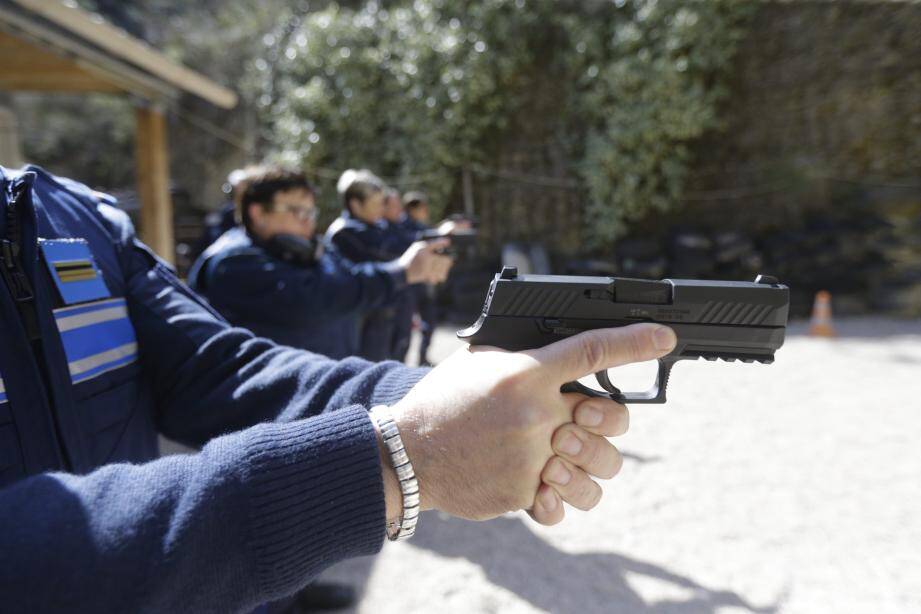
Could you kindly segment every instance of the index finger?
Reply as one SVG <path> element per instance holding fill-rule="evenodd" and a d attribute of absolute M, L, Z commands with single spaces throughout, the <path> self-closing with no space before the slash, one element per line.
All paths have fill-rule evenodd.
<path fill-rule="evenodd" d="M 562 383 L 576 380 L 586 375 L 626 364 L 656 359 L 667 354 L 675 347 L 677 340 L 674 331 L 666 326 L 648 323 L 640 323 L 622 327 L 587 331 L 528 352 Z"/>

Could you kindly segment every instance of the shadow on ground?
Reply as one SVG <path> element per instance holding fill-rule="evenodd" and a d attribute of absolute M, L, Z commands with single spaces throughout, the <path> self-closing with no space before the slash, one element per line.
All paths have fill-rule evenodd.
<path fill-rule="evenodd" d="M 650 563 L 613 553 L 567 553 L 552 546 L 528 529 L 522 519 L 505 517 L 482 523 L 469 522 L 429 512 L 420 521 L 413 545 L 447 557 L 462 557 L 480 566 L 490 582 L 511 591 L 541 610 L 552 612 L 627 614 L 653 613 L 662 614 L 708 614 L 726 607 L 767 614 L 776 612 L 779 606 L 755 607 L 733 591 L 710 589 L 687 577 Z M 668 585 L 665 593 L 674 597 L 647 603 L 628 582 L 628 576 L 639 582 L 649 580 Z"/>

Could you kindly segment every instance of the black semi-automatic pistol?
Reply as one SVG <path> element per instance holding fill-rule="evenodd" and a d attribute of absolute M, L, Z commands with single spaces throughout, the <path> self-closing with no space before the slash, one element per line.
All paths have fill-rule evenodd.
<path fill-rule="evenodd" d="M 493 346 L 511 351 L 533 349 L 587 330 L 624 326 L 639 322 L 656 322 L 672 327 L 677 336 L 677 344 L 673 351 L 658 360 L 658 373 L 654 387 L 644 392 L 624 393 L 612 384 L 606 370 L 596 373 L 597 382 L 608 394 L 602 393 L 576 382 L 565 384 L 562 390 L 609 398 L 621 403 L 665 403 L 669 373 L 677 360 L 698 359 L 771 363 L 784 340 L 789 308 L 789 288 L 770 276 L 760 275 L 752 282 L 673 279 L 653 280 L 607 277 L 534 275 L 519 275 L 515 267 L 505 267 L 492 281 L 481 315 L 473 325 L 456 334 L 473 345 Z"/>

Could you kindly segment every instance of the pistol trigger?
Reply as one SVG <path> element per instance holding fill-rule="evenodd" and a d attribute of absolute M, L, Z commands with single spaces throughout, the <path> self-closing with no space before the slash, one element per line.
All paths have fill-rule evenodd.
<path fill-rule="evenodd" d="M 621 395 L 622 391 L 618 388 L 610 381 L 607 370 L 603 370 L 595 373 L 596 380 L 602 388 L 613 395 Z"/>

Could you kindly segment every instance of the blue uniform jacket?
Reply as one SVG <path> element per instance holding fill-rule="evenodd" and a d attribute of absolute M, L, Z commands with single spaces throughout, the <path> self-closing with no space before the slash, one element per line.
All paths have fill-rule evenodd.
<path fill-rule="evenodd" d="M 335 362 L 311 353 L 285 348 L 228 325 L 136 239 L 128 217 L 85 187 L 28 166 L 23 173 L 0 169 L 0 236 L 22 245 L 21 267 L 35 294 L 21 312 L 13 300 L 16 290 L 0 278 L 0 608 L 5 612 L 239 612 L 297 591 L 321 570 L 339 559 L 376 552 L 381 547 L 385 519 L 379 450 L 367 407 L 396 402 L 424 373 L 389 363 L 375 365 L 356 359 Z M 94 265 L 88 269 L 84 258 L 55 258 L 43 252 L 54 239 L 69 239 L 62 249 L 79 249 L 81 238 Z M 157 432 L 202 450 L 157 460 Z M 94 283 L 101 279 L 105 296 L 73 301 L 75 290 Z M 40 340 L 30 344 L 26 311 L 31 309 Z M 20 224 L 10 224 L 15 199 Z"/>
<path fill-rule="evenodd" d="M 395 223 L 388 223 L 387 227 L 391 236 L 390 243 L 402 247 L 401 252 L 407 248 L 414 242 L 420 240 L 424 231 L 429 229 L 428 226 L 415 220 L 408 215 L 404 213 L 402 219 Z"/>
<path fill-rule="evenodd" d="M 393 327 L 390 345 L 390 358 L 401 361 L 406 361 L 411 339 L 413 317 L 416 309 L 416 295 L 419 290 L 425 291 L 426 284 L 415 284 L 404 289 L 391 301 L 394 309 Z M 400 221 L 394 222 L 386 222 L 383 226 L 385 249 L 399 253 L 403 252 L 414 242 L 420 239 L 425 227 L 405 214 Z"/>
<path fill-rule="evenodd" d="M 328 252 L 336 256 L 344 258 L 354 263 L 387 261 L 399 257 L 402 252 L 393 250 L 388 242 L 388 238 L 382 225 L 369 224 L 353 216 L 348 211 L 344 211 L 329 227 L 325 235 L 325 246 Z"/>
<path fill-rule="evenodd" d="M 382 225 L 371 225 L 354 217 L 345 210 L 329 227 L 325 236 L 325 247 L 330 256 L 349 266 L 355 263 L 384 262 L 398 257 L 400 253 L 394 253 L 389 245 L 387 236 Z M 397 305 L 392 299 L 365 315 L 360 325 L 360 346 L 359 355 L 370 360 L 378 361 L 394 358 L 392 344 L 396 320 Z"/>
<path fill-rule="evenodd" d="M 313 351 L 336 359 L 359 354 L 359 323 L 365 312 L 388 301 L 399 290 L 405 287 L 405 273 L 392 262 L 351 264 L 326 253 L 313 265 L 301 266 L 285 262 L 273 256 L 257 243 L 240 227 L 229 231 L 205 251 L 190 273 L 189 282 L 194 289 L 207 297 L 212 306 L 233 323 L 282 344 Z"/>
<path fill-rule="evenodd" d="M 404 213 L 401 219 L 397 222 L 381 221 L 381 228 L 384 236 L 383 241 L 383 248 L 387 251 L 395 253 L 398 255 L 403 253 L 412 243 L 421 239 L 421 233 L 422 227 L 410 217 Z"/>

